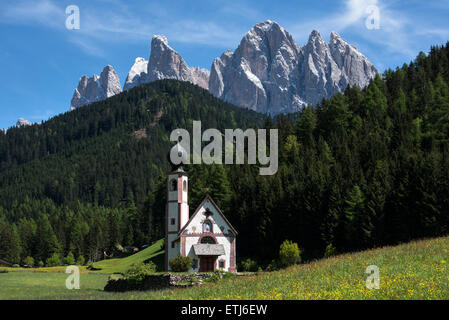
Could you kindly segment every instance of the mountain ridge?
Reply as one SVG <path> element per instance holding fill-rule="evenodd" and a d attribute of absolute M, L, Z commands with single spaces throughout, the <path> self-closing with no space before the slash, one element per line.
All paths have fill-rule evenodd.
<path fill-rule="evenodd" d="M 107 65 L 103 70 L 99 76 L 95 74 L 90 78 L 85 75 L 81 77 L 77 88 L 76 88 L 71 101 L 70 109 L 71 111 L 82 106 L 103 100 L 122 92 L 119 78 L 113 67 L 111 65 Z"/>
<path fill-rule="evenodd" d="M 216 97 L 240 107 L 271 115 L 296 112 L 308 104 L 315 105 L 324 98 L 329 98 L 336 93 L 344 91 L 348 85 L 355 85 L 364 88 L 378 72 L 374 66 L 364 55 L 335 32 L 331 32 L 331 40 L 326 44 L 317 30 L 312 31 L 308 42 L 301 48 L 292 36 L 276 22 L 268 20 L 254 26 L 242 39 L 236 50 L 227 50 L 218 58 L 214 59 L 210 70 L 189 66 L 178 52 L 170 46 L 166 37 L 162 35 L 153 35 L 149 60 L 141 57 L 136 58 L 128 73 L 122 90 L 128 90 L 139 85 L 163 79 L 172 79 L 190 82 L 210 91 Z M 100 87 L 99 92 L 92 89 L 98 80 L 94 74 L 93 78 L 82 77 L 72 100 L 72 106 L 79 107 L 108 97 Z M 103 80 L 104 85 L 114 89 L 107 94 L 116 94 L 122 91 L 117 77 L 108 75 L 112 85 Z"/>

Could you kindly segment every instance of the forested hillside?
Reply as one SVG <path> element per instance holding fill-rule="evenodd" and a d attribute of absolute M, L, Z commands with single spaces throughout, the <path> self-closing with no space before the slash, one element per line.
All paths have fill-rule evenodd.
<path fill-rule="evenodd" d="M 309 107 L 296 116 L 281 116 L 272 120 L 257 114 L 235 108 L 212 97 L 205 91 L 186 83 L 163 81 L 139 87 L 107 100 L 52 119 L 42 125 L 10 130 L 6 135 L 0 134 L 0 250 L 0 257 L 17 262 L 29 255 L 42 261 L 55 252 L 64 257 L 69 251 L 93 260 L 101 250 L 111 250 L 115 244 L 138 245 L 161 238 L 165 201 L 165 171 L 168 167 L 166 156 L 170 146 L 168 134 L 177 127 L 191 129 L 191 120 L 202 120 L 203 128 L 279 128 L 279 172 L 273 176 L 260 176 L 257 166 L 189 166 L 191 211 L 206 193 L 210 193 L 239 233 L 237 249 L 238 260 L 250 257 L 265 265 L 275 258 L 280 244 L 286 239 L 297 242 L 302 249 L 304 259 L 316 258 L 333 251 L 342 252 L 407 241 L 411 239 L 447 234 L 449 229 L 449 44 L 444 47 L 433 47 L 429 55 L 421 54 L 411 63 L 376 78 L 366 89 L 350 88 L 315 107 Z"/>
<path fill-rule="evenodd" d="M 188 83 L 166 80 L 138 87 L 106 100 L 56 117 L 40 125 L 9 129 L 6 134 L 0 133 L 0 256 L 9 261 L 18 262 L 29 256 L 43 262 L 55 252 L 64 256 L 70 251 L 77 257 L 82 254 L 86 260 L 102 257 L 103 251 L 110 253 L 116 244 L 129 245 L 142 245 L 162 238 L 164 212 L 149 212 L 150 194 L 160 176 L 164 178 L 169 169 L 167 155 L 171 147 L 169 139 L 171 131 L 177 128 L 191 129 L 193 120 L 202 120 L 204 125 L 222 130 L 226 128 L 247 128 L 260 127 L 263 123 L 265 116 L 233 106 L 215 98 L 204 90 Z"/>

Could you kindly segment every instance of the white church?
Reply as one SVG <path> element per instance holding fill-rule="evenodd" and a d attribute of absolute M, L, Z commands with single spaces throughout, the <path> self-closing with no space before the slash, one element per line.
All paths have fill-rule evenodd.
<path fill-rule="evenodd" d="M 236 240 L 237 232 L 223 214 L 211 197 L 208 195 L 190 217 L 189 215 L 188 194 L 188 177 L 181 166 L 177 166 L 172 164 L 173 168 L 171 173 L 168 174 L 167 185 L 167 200 L 165 218 L 166 229 L 165 230 L 165 267 L 166 271 L 171 271 L 169 265 L 170 260 L 180 255 L 185 256 L 189 256 L 193 262 L 192 268 L 189 272 L 209 272 L 220 270 L 236 273 Z"/>

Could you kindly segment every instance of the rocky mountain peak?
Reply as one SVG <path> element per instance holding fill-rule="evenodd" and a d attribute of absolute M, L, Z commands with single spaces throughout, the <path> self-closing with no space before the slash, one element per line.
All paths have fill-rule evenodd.
<path fill-rule="evenodd" d="M 265 113 L 275 114 L 298 111 L 306 104 L 315 104 L 339 91 L 343 91 L 348 84 L 357 84 L 361 87 L 367 85 L 377 72 L 373 65 L 356 49 L 345 41 L 336 33 L 331 33 L 331 44 L 326 43 L 317 30 L 312 31 L 305 46 L 301 48 L 294 40 L 292 36 L 276 22 L 268 20 L 254 26 L 243 38 L 235 52 L 230 51 L 226 52 L 219 58 L 215 59 L 212 65 L 209 87 L 210 92 L 216 96 L 239 106 Z"/>
<path fill-rule="evenodd" d="M 124 86 L 124 90 L 129 90 L 134 87 L 147 82 L 148 70 L 148 62 L 145 58 L 139 57 L 137 58 L 136 58 L 134 63 L 129 72 Z"/>
<path fill-rule="evenodd" d="M 304 49 L 307 51 L 322 55 L 329 51 L 329 47 L 322 37 L 321 38 L 321 34 L 318 31 L 314 30 L 310 35 L 307 43 Z"/>
<path fill-rule="evenodd" d="M 154 35 L 152 39 L 152 46 L 161 45 L 159 46 L 169 47 L 168 43 L 168 39 L 163 35 Z"/>
<path fill-rule="evenodd" d="M 106 97 L 108 98 L 122 92 L 122 90 L 119 78 L 116 72 L 112 66 L 108 65 L 103 70 L 100 76 L 100 84 L 103 89 L 104 89 Z"/>
<path fill-rule="evenodd" d="M 163 79 L 174 79 L 186 81 L 191 81 L 191 71 L 184 59 L 174 50 L 169 46 L 166 36 L 157 35 L 153 37 L 151 44 L 151 53 L 148 66 L 148 81 L 150 82 Z"/>
<path fill-rule="evenodd" d="M 108 65 L 103 70 L 99 76 L 94 74 L 92 77 L 82 76 L 72 98 L 70 109 L 71 110 L 99 101 L 106 99 L 121 92 L 122 92 L 119 77 L 112 66 Z"/>
<path fill-rule="evenodd" d="M 31 126 L 32 124 L 31 122 L 23 118 L 19 118 L 16 124 L 16 127 L 22 127 Z"/>
<path fill-rule="evenodd" d="M 191 82 L 208 90 L 217 97 L 241 107 L 272 115 L 297 111 L 307 104 L 316 104 L 324 98 L 328 98 L 350 85 L 366 86 L 377 73 L 376 67 L 355 47 L 348 43 L 336 32 L 331 33 L 329 43 L 325 42 L 317 30 L 312 31 L 306 44 L 301 48 L 289 33 L 275 21 L 267 20 L 256 25 L 244 35 L 236 51 L 228 50 L 214 60 L 210 72 L 205 69 L 190 67 L 178 52 L 173 49 L 164 35 L 155 35 L 152 39 L 149 60 L 139 57 L 134 61 L 124 85 L 124 90 L 128 90 L 138 85 L 164 79 L 172 79 Z M 107 66 L 99 76 L 82 77 L 72 99 L 71 109 L 100 100 L 121 92 L 120 84 L 117 75 L 111 66 Z"/>
<path fill-rule="evenodd" d="M 156 35 L 152 37 L 151 46 L 151 51 L 149 60 L 147 61 L 143 58 L 137 58 L 134 64 L 129 71 L 127 79 L 125 83 L 124 90 L 128 90 L 138 85 L 164 79 L 172 79 L 190 82 L 206 89 L 209 87 L 209 71 L 201 68 L 189 67 L 180 54 L 170 47 L 166 37 L 162 35 Z"/>

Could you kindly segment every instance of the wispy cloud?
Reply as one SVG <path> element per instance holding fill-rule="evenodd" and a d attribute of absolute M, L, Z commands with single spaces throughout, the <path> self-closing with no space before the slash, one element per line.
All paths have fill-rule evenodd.
<path fill-rule="evenodd" d="M 49 27 L 56 28 L 60 26 L 64 26 L 65 16 L 64 10 L 49 0 L 31 1 L 22 1 L 24 0 L 11 3 L 6 3 L 0 4 L 0 22 L 14 24 L 38 24 Z"/>
<path fill-rule="evenodd" d="M 154 34 L 164 34 L 172 42 L 185 43 L 224 49 L 234 48 L 247 31 L 249 21 L 256 23 L 269 18 L 271 13 L 245 1 L 231 2 L 223 6 L 204 0 L 198 0 L 197 7 L 207 6 L 208 12 L 201 13 L 195 10 L 186 14 L 183 7 L 178 3 L 168 2 L 163 3 L 151 1 L 135 2 L 127 2 L 123 0 L 102 0 L 81 2 L 81 29 L 70 31 L 65 29 L 65 21 L 66 17 L 64 1 L 48 0 L 21 0 L 10 4 L 0 4 L 0 23 L 15 24 L 36 24 L 64 32 L 67 41 L 92 56 L 105 56 L 105 45 L 118 43 L 123 44 L 149 42 Z M 296 19 L 279 21 L 296 38 L 301 46 L 313 29 L 317 29 L 326 37 L 334 30 L 344 35 L 349 34 L 367 48 L 379 48 L 391 54 L 409 57 L 416 54 L 420 39 L 427 37 L 445 40 L 449 37 L 449 30 L 426 18 L 420 19 L 420 12 L 412 14 L 410 10 L 400 9 L 398 0 L 343 0 L 332 6 L 332 10 L 311 14 L 309 19 L 302 17 L 300 22 Z M 380 30 L 369 30 L 364 26 L 368 15 L 367 8 L 374 5 L 380 9 Z M 440 1 L 436 4 L 429 2 L 429 6 L 438 6 L 434 10 L 444 11 L 449 9 L 449 1 Z M 407 3 L 416 5 L 417 1 L 411 0 Z"/>
<path fill-rule="evenodd" d="M 312 29 L 317 29 L 326 36 L 332 31 L 356 35 L 366 43 L 375 44 L 392 53 L 410 56 L 416 54 L 416 49 L 414 45 L 418 35 L 426 31 L 431 32 L 424 24 L 424 21 L 418 21 L 408 16 L 404 10 L 395 10 L 392 5 L 394 2 L 389 2 L 377 0 L 345 0 L 342 7 L 336 14 L 324 15 L 317 19 L 313 19 L 297 24 L 291 25 L 292 34 L 298 39 L 306 40 L 308 35 Z M 375 6 L 379 8 L 380 12 L 380 29 L 376 30 L 367 30 L 365 23 L 369 15 L 366 9 L 370 6 Z"/>
<path fill-rule="evenodd" d="M 227 48 L 235 44 L 242 34 L 243 30 L 226 24 L 219 24 L 211 20 L 172 17 L 168 19 L 169 12 L 160 8 L 153 10 L 156 4 L 149 4 L 146 8 L 149 15 L 143 19 L 140 11 L 135 8 L 131 8 L 129 4 L 118 0 L 104 0 L 98 1 L 108 7 L 106 11 L 101 7 L 87 4 L 81 8 L 81 30 L 65 30 L 66 12 L 62 4 L 49 0 L 39 0 L 35 1 L 23 0 L 17 3 L 5 5 L 0 5 L 0 23 L 29 25 L 34 24 L 55 29 L 66 33 L 67 41 L 76 45 L 88 54 L 96 56 L 103 56 L 102 44 L 118 42 L 123 43 L 150 41 L 153 35 L 163 33 L 168 37 L 169 41 Z"/>

